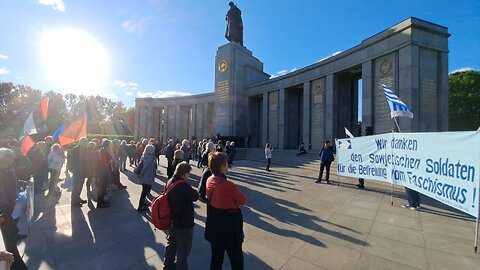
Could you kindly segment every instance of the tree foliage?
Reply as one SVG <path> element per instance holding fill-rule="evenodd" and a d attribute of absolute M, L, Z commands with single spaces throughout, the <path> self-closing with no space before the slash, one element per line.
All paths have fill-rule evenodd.
<path fill-rule="evenodd" d="M 9 82 L 0 82 L 0 135 L 5 136 L 13 136 L 17 137 L 21 134 L 25 121 L 32 111 L 35 106 L 41 102 L 42 98 L 49 97 L 49 111 L 47 121 L 48 133 L 52 135 L 62 124 L 66 126 L 86 113 L 88 121 L 88 133 L 101 134 L 133 135 L 134 118 L 132 116 L 132 108 L 128 109 L 120 102 L 99 96 L 90 96 L 70 94 L 63 95 L 53 91 L 49 91 L 43 94 L 40 90 L 32 89 L 31 87 L 20 85 L 15 85 Z"/>
<path fill-rule="evenodd" d="M 457 72 L 449 75 L 449 129 L 453 131 L 470 130 L 477 130 L 480 126 L 480 71 L 465 71 L 463 72 Z"/>

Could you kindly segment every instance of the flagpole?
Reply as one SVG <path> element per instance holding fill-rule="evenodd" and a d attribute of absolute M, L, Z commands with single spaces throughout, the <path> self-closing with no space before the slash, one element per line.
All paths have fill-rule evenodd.
<path fill-rule="evenodd" d="M 474 252 L 477 253 L 478 241 L 479 227 L 480 209 L 480 192 L 479 193 L 478 191 L 478 196 L 477 201 L 478 207 L 477 205 L 478 211 L 476 221 L 475 239 L 474 248 Z M 480 191 L 480 182 L 479 184 L 479 191 Z"/>
<path fill-rule="evenodd" d="M 338 156 L 337 157 L 337 187 L 338 187 L 340 183 L 339 179 L 338 164 Z M 336 149 L 338 144 L 338 140 L 336 137 L 335 139 L 335 147 Z M 337 154 L 338 155 L 338 152 Z"/>
<path fill-rule="evenodd" d="M 401 133 L 401 131 L 398 123 L 396 119 L 396 117 L 394 117 L 394 120 L 399 132 Z"/>
<path fill-rule="evenodd" d="M 391 206 L 393 206 L 393 196 L 394 190 L 393 179 L 390 180 L 392 181 L 391 184 Z M 392 130 L 392 140 L 394 136 L 394 130 Z M 400 130 L 398 126 L 398 124 L 396 120 L 395 120 L 395 124 L 396 123 L 399 130 Z M 395 117 L 393 118 L 395 119 Z"/>

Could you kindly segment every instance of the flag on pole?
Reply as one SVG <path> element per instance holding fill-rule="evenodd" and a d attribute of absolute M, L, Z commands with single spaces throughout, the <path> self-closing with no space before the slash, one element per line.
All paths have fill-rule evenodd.
<path fill-rule="evenodd" d="M 59 136 L 63 133 L 64 129 L 64 125 L 62 124 L 52 135 L 53 139 L 56 140 L 57 140 Z"/>
<path fill-rule="evenodd" d="M 82 137 L 87 137 L 87 117 L 86 112 L 82 117 L 78 119 L 73 122 L 63 130 L 62 134 L 58 136 L 58 139 L 61 146 L 67 145 L 73 143 L 77 141 Z"/>
<path fill-rule="evenodd" d="M 48 116 L 48 106 L 49 100 L 48 98 L 44 98 L 41 103 L 36 106 L 35 107 L 32 112 L 27 119 L 24 125 L 24 134 L 28 134 L 31 135 L 40 133 L 45 132 L 47 131 L 46 120 Z"/>
<path fill-rule="evenodd" d="M 353 134 L 345 127 L 344 127 L 346 135 L 351 138 L 354 138 Z"/>
<path fill-rule="evenodd" d="M 33 146 L 35 143 L 35 142 L 32 137 L 28 134 L 25 134 L 25 135 L 22 140 L 21 145 L 21 151 L 24 156 L 26 156 L 28 152 Z"/>
<path fill-rule="evenodd" d="M 404 117 L 413 118 L 413 113 L 409 107 L 395 95 L 393 91 L 389 88 L 386 85 L 382 84 L 383 89 L 385 94 L 388 105 L 390 110 L 391 118 L 398 117 Z"/>

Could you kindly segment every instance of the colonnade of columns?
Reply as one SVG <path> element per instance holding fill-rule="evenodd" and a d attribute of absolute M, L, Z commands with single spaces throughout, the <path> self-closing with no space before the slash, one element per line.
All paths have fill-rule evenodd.
<path fill-rule="evenodd" d="M 213 119 L 214 107 L 213 102 L 187 105 L 176 105 L 170 106 L 163 104 L 157 104 L 154 102 L 137 102 L 135 119 L 136 121 L 135 138 L 153 138 L 164 141 L 170 138 L 182 140 L 183 139 L 191 139 L 192 137 L 203 138 L 214 135 Z"/>

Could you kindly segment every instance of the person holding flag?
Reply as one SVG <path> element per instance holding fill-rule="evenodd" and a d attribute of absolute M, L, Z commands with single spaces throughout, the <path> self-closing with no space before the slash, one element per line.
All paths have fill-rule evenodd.
<path fill-rule="evenodd" d="M 387 86 L 383 84 L 382 87 L 384 91 L 390 112 L 391 116 L 394 120 L 396 125 L 396 129 L 393 129 L 392 132 L 401 132 L 400 128 L 396 119 L 396 117 L 400 117 L 413 118 L 413 113 L 409 107 Z M 407 208 L 413 210 L 420 208 L 420 194 L 416 191 L 405 187 L 405 191 L 407 196 L 408 204 L 402 205 L 403 208 Z"/>

